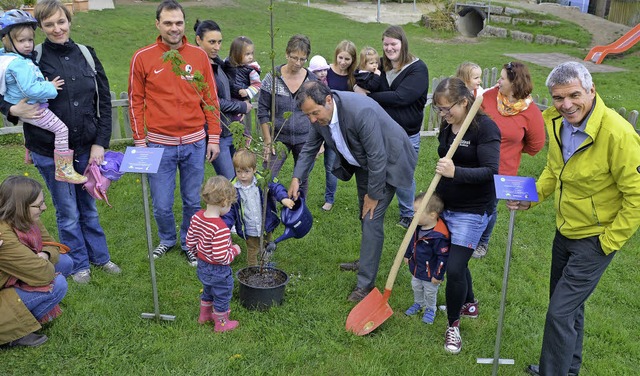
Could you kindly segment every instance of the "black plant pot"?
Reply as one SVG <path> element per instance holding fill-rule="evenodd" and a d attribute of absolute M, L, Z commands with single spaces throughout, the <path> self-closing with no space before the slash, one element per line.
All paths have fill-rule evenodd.
<path fill-rule="evenodd" d="M 239 282 L 239 299 L 243 307 L 252 310 L 266 310 L 275 305 L 281 305 L 284 299 L 285 287 L 289 280 L 287 273 L 278 269 L 265 266 L 260 274 L 260 267 L 256 266 L 252 266 L 238 270 L 236 276 Z"/>

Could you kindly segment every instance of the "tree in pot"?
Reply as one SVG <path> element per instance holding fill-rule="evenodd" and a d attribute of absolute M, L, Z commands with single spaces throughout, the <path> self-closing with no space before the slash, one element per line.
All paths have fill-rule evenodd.
<path fill-rule="evenodd" d="M 247 309 L 265 309 L 275 304 L 281 304 L 284 297 L 284 289 L 288 281 L 288 275 L 283 271 L 275 268 L 267 263 L 278 242 L 291 237 L 302 237 L 310 230 L 312 223 L 312 217 L 301 198 L 292 209 L 284 208 L 281 216 L 287 228 L 284 234 L 273 242 L 266 242 L 265 238 L 269 199 L 262 200 L 261 229 L 258 246 L 260 258 L 260 266 L 252 266 L 239 270 L 236 274 L 240 283 L 240 301 Z M 236 121 L 229 125 L 230 130 L 236 150 L 245 149 L 252 153 L 259 159 L 265 159 L 264 150 L 273 148 L 277 154 L 286 153 L 288 149 L 280 142 L 266 143 L 263 137 L 250 137 L 245 134 L 244 124 Z M 175 74 L 185 77 L 198 93 L 209 92 L 200 72 L 187 72 L 181 69 L 185 64 L 179 53 L 174 49 L 164 54 L 163 59 L 171 62 L 172 68 Z M 260 172 L 259 187 L 265 199 L 269 196 L 269 184 L 272 180 L 271 175 L 271 163 L 270 158 L 266 158 L 266 167 Z M 276 77 L 274 43 L 273 14 L 273 1 L 271 0 L 270 11 L 270 25 L 271 49 L 272 87 L 276 88 Z M 278 135 L 275 130 L 275 116 L 276 90 L 271 91 L 271 119 L 269 123 L 269 140 L 276 140 Z M 205 106 L 205 110 L 212 111 L 216 109 Z M 287 113 L 283 116 L 287 119 L 292 113 Z"/>

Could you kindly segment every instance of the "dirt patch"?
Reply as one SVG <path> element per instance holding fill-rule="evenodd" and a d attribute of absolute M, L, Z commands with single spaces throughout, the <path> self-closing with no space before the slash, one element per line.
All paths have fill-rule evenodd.
<path fill-rule="evenodd" d="M 445 39 L 423 38 L 422 39 L 424 42 L 436 44 L 474 44 L 480 42 L 478 38 L 467 37 L 460 35 L 449 39 Z"/>
<path fill-rule="evenodd" d="M 248 286 L 256 288 L 272 288 L 280 286 L 285 283 L 287 279 L 287 275 L 281 271 L 269 268 L 263 268 L 261 273 L 259 267 L 253 267 L 251 268 L 245 268 L 238 273 L 238 279 Z"/>
<path fill-rule="evenodd" d="M 196 6 L 201 6 L 218 7 L 222 6 L 229 7 L 238 6 L 234 0 L 202 0 L 200 1 L 182 1 L 180 2 L 183 7 Z M 150 5 L 152 4 L 157 5 L 160 3 L 155 2 L 136 0 L 114 0 L 115 5 L 122 4 L 146 4 Z"/>
<path fill-rule="evenodd" d="M 436 6 L 432 4 L 422 3 L 416 4 L 415 10 L 412 1 L 408 1 L 404 3 L 387 3 L 381 4 L 380 11 L 380 20 L 377 19 L 377 4 L 370 2 L 348 2 L 344 4 L 324 3 L 317 3 L 311 2 L 310 6 L 316 8 L 340 14 L 352 20 L 364 23 L 372 23 L 377 22 L 395 25 L 402 25 L 419 21 L 423 14 L 432 12 L 436 10 Z"/>

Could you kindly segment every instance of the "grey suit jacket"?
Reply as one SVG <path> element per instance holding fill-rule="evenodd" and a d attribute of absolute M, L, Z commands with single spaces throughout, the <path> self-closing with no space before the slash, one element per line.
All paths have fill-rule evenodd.
<path fill-rule="evenodd" d="M 332 91 L 338 113 L 339 126 L 348 148 L 360 167 L 349 164 L 337 149 L 328 126 L 322 126 L 316 123 L 312 124 L 308 137 L 295 166 L 293 176 L 302 180 L 308 176 L 320 146 L 325 142 L 325 147 L 332 148 L 338 156 L 331 172 L 342 180 L 349 180 L 356 169 L 361 168 L 368 172 L 368 187 L 367 194 L 373 199 L 382 199 L 385 184 L 406 189 L 411 186 L 417 159 L 417 155 L 405 131 L 387 113 L 378 103 L 366 96 L 350 92 Z"/>

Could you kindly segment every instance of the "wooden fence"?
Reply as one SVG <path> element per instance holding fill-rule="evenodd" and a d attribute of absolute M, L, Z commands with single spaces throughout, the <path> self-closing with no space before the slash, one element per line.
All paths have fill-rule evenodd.
<path fill-rule="evenodd" d="M 112 115 L 112 129 L 111 138 L 112 142 L 126 142 L 132 140 L 132 133 L 130 125 L 129 110 L 129 103 L 126 91 L 122 92 L 116 97 L 115 93 L 111 91 Z M 429 93 L 427 102 L 425 108 L 425 119 L 421 132 L 421 136 L 434 136 L 438 134 L 439 127 L 441 120 L 438 113 L 433 108 L 432 97 L 432 93 Z M 497 81 L 498 70 L 494 67 L 485 69 L 483 77 L 483 87 L 487 88 L 493 86 Z M 640 129 L 638 123 L 638 118 L 639 114 L 637 110 L 627 111 L 624 107 L 616 110 L 631 123 L 640 135 Z M 0 127 L 0 135 L 9 134 L 22 133 L 22 124 L 13 125 L 4 118 L 3 126 Z M 260 128 L 257 121 L 257 103 L 254 102 L 252 111 L 250 116 L 246 116 L 245 121 L 260 134 Z M 548 98 L 541 98 L 536 95 L 533 100 L 542 111 L 548 107 Z M 444 77 L 434 78 L 429 90 L 434 90 Z"/>

